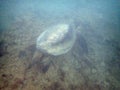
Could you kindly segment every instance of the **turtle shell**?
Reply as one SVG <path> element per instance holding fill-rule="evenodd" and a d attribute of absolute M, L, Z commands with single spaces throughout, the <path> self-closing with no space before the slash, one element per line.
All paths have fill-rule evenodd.
<path fill-rule="evenodd" d="M 76 37 L 75 30 L 73 30 L 73 28 L 68 24 L 58 24 L 56 25 L 55 25 L 46 29 L 43 33 L 41 33 L 39 37 L 37 39 L 36 45 L 37 49 L 43 52 L 43 53 L 47 53 L 53 55 L 59 55 L 64 54 L 69 51 L 72 47 L 75 41 Z"/>

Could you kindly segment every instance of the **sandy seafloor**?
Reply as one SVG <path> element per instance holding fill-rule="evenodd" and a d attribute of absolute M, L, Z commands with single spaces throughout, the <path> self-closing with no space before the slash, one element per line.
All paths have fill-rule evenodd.
<path fill-rule="evenodd" d="M 120 29 L 119 25 L 118 18 L 112 18 L 115 17 L 114 12 L 112 13 L 105 14 L 101 12 L 95 12 L 90 9 L 90 10 L 83 8 L 82 12 L 78 11 L 72 13 L 73 15 L 67 15 L 52 17 L 53 16 L 45 17 L 44 18 L 44 14 L 40 16 L 37 12 L 29 11 L 21 15 L 17 15 L 14 17 L 8 17 L 12 19 L 12 23 L 4 30 L 0 30 L 0 90 L 120 90 L 120 33 Z M 73 14 L 78 23 L 78 28 L 74 30 L 78 31 L 76 41 L 72 49 L 67 53 L 63 55 L 57 56 L 47 55 L 37 51 L 35 46 L 37 37 L 48 27 L 57 23 L 68 22 L 74 19 Z"/>

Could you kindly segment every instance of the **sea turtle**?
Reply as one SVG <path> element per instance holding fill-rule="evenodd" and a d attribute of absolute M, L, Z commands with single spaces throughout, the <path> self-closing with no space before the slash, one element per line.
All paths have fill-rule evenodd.
<path fill-rule="evenodd" d="M 63 23 L 57 24 L 53 26 L 49 27 L 39 35 L 36 41 L 36 47 L 34 44 L 33 46 L 35 49 L 35 51 L 32 58 L 30 59 L 32 60 L 30 64 L 28 66 L 26 70 L 30 69 L 34 64 L 38 64 L 40 65 L 36 65 L 42 67 L 44 66 L 43 71 L 44 70 L 46 70 L 46 66 L 48 67 L 54 59 L 57 56 L 67 53 L 73 46 L 77 38 L 79 31 L 77 31 L 77 29 L 79 26 L 80 25 L 79 22 L 74 22 L 72 23 Z M 49 58 L 49 60 L 48 60 L 45 58 Z"/>

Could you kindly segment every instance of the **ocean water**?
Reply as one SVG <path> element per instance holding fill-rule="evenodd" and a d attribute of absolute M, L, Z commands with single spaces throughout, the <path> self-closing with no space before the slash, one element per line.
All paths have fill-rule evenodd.
<path fill-rule="evenodd" d="M 0 90 L 120 90 L 120 0 L 101 0 L 100 1 L 94 0 L 0 0 Z M 49 28 L 58 24 L 63 24 L 61 23 L 66 23 L 71 25 L 73 29 L 76 33 L 76 39 L 74 44 L 71 49 L 67 52 L 63 54 L 55 56 L 50 54 L 44 53 L 36 48 L 36 43 L 37 39 L 41 33 L 45 31 Z M 48 29 L 53 33 L 51 29 Z"/>

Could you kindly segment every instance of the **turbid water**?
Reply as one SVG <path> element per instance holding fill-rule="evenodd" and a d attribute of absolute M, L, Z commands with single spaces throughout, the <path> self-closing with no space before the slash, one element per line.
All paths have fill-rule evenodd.
<path fill-rule="evenodd" d="M 0 0 L 0 90 L 119 90 L 120 88 L 120 26 L 120 0 L 99 0 L 101 1 L 93 0 L 59 0 L 61 1 L 53 0 Z"/>

